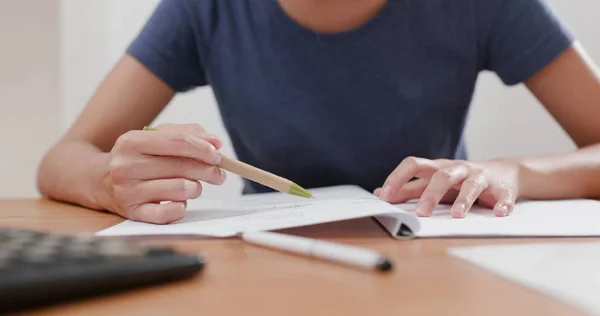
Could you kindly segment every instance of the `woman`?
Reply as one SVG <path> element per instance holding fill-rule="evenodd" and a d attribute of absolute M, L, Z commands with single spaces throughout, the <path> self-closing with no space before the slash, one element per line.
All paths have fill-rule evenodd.
<path fill-rule="evenodd" d="M 159 132 L 143 132 L 140 128 L 152 122 L 176 93 L 211 84 L 238 159 L 290 179 L 307 188 L 352 183 L 373 191 L 381 199 L 393 203 L 419 198 L 416 213 L 428 217 L 438 203 L 452 203 L 452 216 L 463 218 L 476 201 L 498 216 L 510 215 L 516 200 L 594 197 L 600 196 L 600 86 L 592 62 L 541 0 L 362 0 L 258 0 L 236 1 L 206 0 L 163 0 L 135 41 L 99 87 L 84 111 L 61 141 L 47 153 L 40 166 L 38 180 L 40 191 L 46 196 L 96 209 L 105 209 L 134 220 L 165 224 L 183 218 L 187 200 L 201 196 L 201 182 L 219 185 L 225 181 L 225 173 L 218 168 L 220 140 L 198 125 L 158 125 Z M 515 157 L 479 162 L 468 161 L 463 144 L 463 126 L 479 72 L 493 71 L 508 85 L 524 83 L 563 127 L 580 148 L 575 152 L 538 157 Z M 246 181 L 245 193 L 264 192 L 266 188 Z"/>

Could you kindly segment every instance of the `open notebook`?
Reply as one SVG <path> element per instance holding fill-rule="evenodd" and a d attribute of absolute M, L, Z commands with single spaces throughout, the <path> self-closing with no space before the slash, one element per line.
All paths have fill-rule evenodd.
<path fill-rule="evenodd" d="M 156 225 L 128 220 L 96 233 L 100 236 L 149 236 L 182 235 L 216 237 L 230 237 L 242 232 L 274 230 L 319 224 L 365 217 L 374 217 L 393 238 L 404 239 L 418 237 L 443 237 L 447 236 L 460 237 L 533 236 L 600 236 L 600 202 L 589 200 L 579 200 L 522 202 L 518 204 L 512 215 L 504 218 L 496 218 L 491 211 L 477 206 L 463 219 L 454 219 L 450 216 L 448 204 L 439 206 L 430 218 L 419 218 L 413 212 L 414 205 L 409 203 L 394 205 L 383 202 L 367 191 L 355 186 L 338 186 L 326 188 L 311 189 L 315 199 L 305 199 L 277 192 L 243 196 L 235 198 L 222 200 L 202 198 L 188 202 L 188 210 L 183 220 L 167 225 Z"/>

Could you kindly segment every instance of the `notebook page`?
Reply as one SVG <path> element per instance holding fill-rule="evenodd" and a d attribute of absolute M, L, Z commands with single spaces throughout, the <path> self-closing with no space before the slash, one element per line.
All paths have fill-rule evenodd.
<path fill-rule="evenodd" d="M 524 201 L 517 204 L 512 214 L 502 218 L 496 217 L 491 210 L 477 206 L 463 219 L 455 219 L 450 216 L 450 205 L 439 205 L 430 218 L 420 218 L 420 229 L 416 236 L 421 237 L 565 237 L 600 236 L 600 202 L 593 200 L 579 199 L 577 200 L 542 201 Z M 402 209 L 412 213 L 415 205 L 411 203 L 396 205 Z"/>
<path fill-rule="evenodd" d="M 156 225 L 128 220 L 97 233 L 100 236 L 176 235 L 193 235 L 219 237 L 230 237 L 242 232 L 272 230 L 310 225 L 392 213 L 408 225 L 418 230 L 418 221 L 415 216 L 382 201 L 365 191 L 351 187 L 341 187 L 318 189 L 311 190 L 316 199 L 308 199 L 296 197 L 280 193 L 269 193 L 244 196 L 237 198 L 218 200 L 200 199 L 189 202 L 185 217 L 180 221 L 166 225 Z"/>
<path fill-rule="evenodd" d="M 525 286 L 577 307 L 591 314 L 600 315 L 600 275 L 597 270 L 600 265 L 600 243 L 586 242 L 582 243 L 565 243 L 510 245 L 453 248 L 448 251 L 451 255 Z"/>

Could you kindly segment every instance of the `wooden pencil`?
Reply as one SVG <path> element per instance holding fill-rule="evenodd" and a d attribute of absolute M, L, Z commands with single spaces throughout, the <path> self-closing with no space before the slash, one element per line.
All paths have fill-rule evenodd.
<path fill-rule="evenodd" d="M 247 179 L 253 181 L 277 191 L 300 197 L 308 198 L 312 198 L 312 194 L 307 190 L 295 183 L 289 180 L 235 159 L 230 158 L 225 155 L 221 154 L 222 159 L 218 166 L 223 169 Z M 148 131 L 157 131 L 157 129 L 145 126 L 143 130 Z"/>

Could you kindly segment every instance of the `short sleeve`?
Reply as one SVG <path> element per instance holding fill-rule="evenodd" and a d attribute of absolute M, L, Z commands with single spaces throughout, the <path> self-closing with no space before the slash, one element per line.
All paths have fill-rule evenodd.
<path fill-rule="evenodd" d="M 186 0 L 161 0 L 151 16 L 140 32 L 127 49 L 127 53 L 139 61 L 168 85 L 177 92 L 183 92 L 207 84 L 198 48 L 198 39 L 195 34 L 192 12 L 186 8 Z"/>
<path fill-rule="evenodd" d="M 486 15 L 489 19 L 480 23 L 490 23 L 485 29 L 483 68 L 495 72 L 506 85 L 513 85 L 523 82 L 547 65 L 571 46 L 573 40 L 572 35 L 561 22 L 555 13 L 544 0 L 502 0 L 493 14 Z M 480 1 L 482 7 L 489 3 L 499 1 Z"/>

